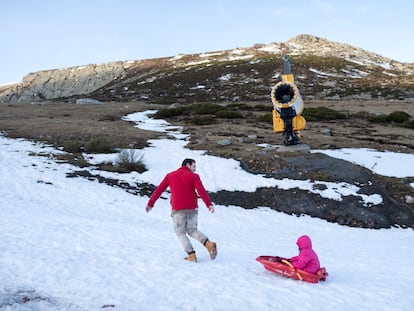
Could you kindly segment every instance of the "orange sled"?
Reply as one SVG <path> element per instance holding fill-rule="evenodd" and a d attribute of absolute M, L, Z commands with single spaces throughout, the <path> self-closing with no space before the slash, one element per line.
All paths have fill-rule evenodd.
<path fill-rule="evenodd" d="M 316 274 L 313 274 L 299 269 L 295 269 L 291 263 L 284 258 L 279 257 L 275 256 L 260 256 L 255 259 L 259 262 L 264 265 L 265 269 L 278 274 L 291 278 L 312 283 L 317 283 L 320 281 L 326 281 L 328 274 L 325 268 L 321 267 Z"/>

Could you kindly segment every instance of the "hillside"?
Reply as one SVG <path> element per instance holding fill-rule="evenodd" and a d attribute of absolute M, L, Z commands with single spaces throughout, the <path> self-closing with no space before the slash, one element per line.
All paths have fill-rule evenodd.
<path fill-rule="evenodd" d="M 265 206 L 291 214 L 306 214 L 349 226 L 380 228 L 398 225 L 414 227 L 414 190 L 410 185 L 414 180 L 414 176 L 399 178 L 377 175 L 357 165 L 323 155 L 294 153 L 284 154 L 277 152 L 277 145 L 282 143 L 282 138 L 274 133 L 272 128 L 270 90 L 280 79 L 283 55 L 289 54 L 296 82 L 305 102 L 306 129 L 301 133 L 301 140 L 312 149 L 366 148 L 414 154 L 413 133 L 414 99 L 414 64 L 403 64 L 357 48 L 304 34 L 286 42 L 193 55 L 182 55 L 157 59 L 129 61 L 45 71 L 29 74 L 22 83 L 0 88 L 0 132 L 10 137 L 22 137 L 38 141 L 45 141 L 73 153 L 63 160 L 79 166 L 76 176 L 82 176 L 117 186 L 119 181 L 89 175 L 81 169 L 87 164 L 81 156 L 84 151 L 93 152 L 93 145 L 103 139 L 113 148 L 145 148 L 150 140 L 165 135 L 135 128 L 123 119 L 125 115 L 138 111 L 163 110 L 164 114 L 158 117 L 183 128 L 183 132 L 190 135 L 188 149 L 203 150 L 208 154 L 236 159 L 246 171 L 275 178 L 345 182 L 358 186 L 363 194 L 379 193 L 384 199 L 384 204 L 368 207 L 355 197 L 340 201 L 321 199 L 306 191 L 298 190 L 294 192 L 262 187 L 253 193 L 223 191 L 212 195 L 215 203 L 226 205 L 236 204 L 246 208 Z M 138 190 L 122 184 L 125 190 L 147 195 L 155 185 L 139 185 Z M 77 99 L 99 99 L 98 105 L 82 105 L 75 103 Z M 395 112 L 406 119 L 384 122 Z"/>
<path fill-rule="evenodd" d="M 414 97 L 414 64 L 404 64 L 352 46 L 309 35 L 300 35 L 282 43 L 257 44 L 253 47 L 211 52 L 199 54 L 184 55 L 154 59 L 112 62 L 105 64 L 92 64 L 83 66 L 43 71 L 28 74 L 21 83 L 0 87 L 0 103 L 23 103 L 53 99 L 66 100 L 82 97 L 90 97 L 104 101 L 129 101 L 144 100 L 160 104 L 183 103 L 206 101 L 218 102 L 229 101 L 254 101 L 267 100 L 272 86 L 278 81 L 282 68 L 282 57 L 287 54 L 291 59 L 295 80 L 303 95 L 309 99 L 404 99 Z"/>

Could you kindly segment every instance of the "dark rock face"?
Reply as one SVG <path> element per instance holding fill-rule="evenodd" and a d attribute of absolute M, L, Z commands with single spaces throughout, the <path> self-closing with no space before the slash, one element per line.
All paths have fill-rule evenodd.
<path fill-rule="evenodd" d="M 216 204 L 225 205 L 234 205 L 246 208 L 253 208 L 264 206 L 289 214 L 302 215 L 307 215 L 343 225 L 366 228 L 388 228 L 394 226 L 409 227 L 414 228 L 414 209 L 410 206 L 401 204 L 392 199 L 383 185 L 382 178 L 361 167 L 345 161 L 332 158 L 322 154 L 308 154 L 292 156 L 284 159 L 289 164 L 284 168 L 268 177 L 318 180 L 317 176 L 329 176 L 333 183 L 337 180 L 361 187 L 358 193 L 368 195 L 377 194 L 382 197 L 383 203 L 376 205 L 364 205 L 360 196 L 345 196 L 339 201 L 324 198 L 318 195 L 297 188 L 289 190 L 282 190 L 275 187 L 271 188 L 259 188 L 255 193 L 222 191 L 215 193 L 211 193 L 211 198 Z"/>
<path fill-rule="evenodd" d="M 414 228 L 414 214 L 412 209 L 406 206 L 399 205 L 388 197 L 386 193 L 380 192 L 384 199 L 383 204 L 368 207 L 362 206 L 360 201 L 355 197 L 346 197 L 341 201 L 337 201 L 321 198 L 320 196 L 298 189 L 293 189 L 289 191 L 272 188 L 259 188 L 255 193 L 222 191 L 215 193 L 211 193 L 211 198 L 216 204 L 225 205 L 234 205 L 246 208 L 253 208 L 265 206 L 284 213 L 298 215 L 307 215 L 323 219 L 331 222 L 353 227 L 370 228 L 389 228 L 393 226 L 409 227 Z"/>

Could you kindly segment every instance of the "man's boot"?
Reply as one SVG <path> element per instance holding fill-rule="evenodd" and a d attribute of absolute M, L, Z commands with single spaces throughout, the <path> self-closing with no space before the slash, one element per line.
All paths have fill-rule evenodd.
<path fill-rule="evenodd" d="M 204 245 L 207 249 L 210 255 L 211 260 L 214 260 L 216 258 L 217 254 L 217 247 L 215 242 L 210 242 L 212 241 L 207 240 Z"/>
<path fill-rule="evenodd" d="M 189 261 L 196 262 L 197 262 L 197 258 L 195 252 L 192 252 L 187 255 L 189 256 L 184 257 L 184 259 Z"/>

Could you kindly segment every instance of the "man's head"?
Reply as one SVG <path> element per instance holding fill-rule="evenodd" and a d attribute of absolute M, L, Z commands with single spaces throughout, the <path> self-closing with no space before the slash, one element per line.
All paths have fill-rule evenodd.
<path fill-rule="evenodd" d="M 182 163 L 182 167 L 185 166 L 187 166 L 191 171 L 195 172 L 196 168 L 196 163 L 194 159 L 192 159 L 186 158 L 188 159 L 184 159 Z"/>

